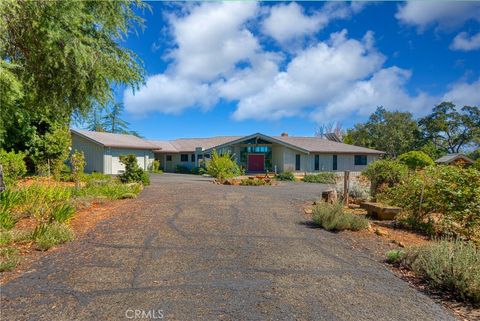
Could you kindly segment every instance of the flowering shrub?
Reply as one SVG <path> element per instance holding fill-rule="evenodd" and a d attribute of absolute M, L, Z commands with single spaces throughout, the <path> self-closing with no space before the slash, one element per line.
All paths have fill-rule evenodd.
<path fill-rule="evenodd" d="M 401 163 L 406 165 L 412 170 L 424 168 L 428 166 L 431 166 L 435 164 L 431 157 L 429 156 L 425 153 L 421 151 L 410 151 L 399 156 L 397 160 Z"/>

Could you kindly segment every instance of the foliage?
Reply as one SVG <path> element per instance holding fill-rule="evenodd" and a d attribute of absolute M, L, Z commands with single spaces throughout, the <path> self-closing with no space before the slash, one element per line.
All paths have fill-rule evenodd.
<path fill-rule="evenodd" d="M 341 231 L 346 229 L 356 231 L 368 228 L 368 220 L 363 217 L 349 213 L 345 213 L 341 203 L 332 203 L 334 204 L 320 202 L 322 203 L 316 205 L 313 209 L 313 214 L 312 218 L 314 223 L 319 226 L 327 230 L 332 231 Z"/>
<path fill-rule="evenodd" d="M 31 240 L 31 232 L 27 231 L 19 230 L 11 229 L 13 230 L 8 230 L 0 231 L 0 246 L 11 245 L 11 244 L 23 242 Z"/>
<path fill-rule="evenodd" d="M 87 199 L 92 198 L 100 198 L 117 199 L 132 198 L 132 194 L 136 196 L 139 194 L 142 189 L 142 185 L 140 183 L 136 183 L 122 184 L 114 180 L 90 180 L 86 187 L 82 188 L 73 192 L 76 198 L 83 198 Z"/>
<path fill-rule="evenodd" d="M 74 239 L 74 234 L 70 227 L 65 224 L 55 222 L 51 224 L 42 224 L 36 227 L 32 235 L 32 238 L 36 244 L 36 248 L 43 251 L 47 250 L 56 245 L 70 241 Z"/>
<path fill-rule="evenodd" d="M 162 173 L 162 170 L 160 170 L 160 161 L 156 160 L 153 160 L 152 164 L 150 166 L 150 171 L 153 173 Z"/>
<path fill-rule="evenodd" d="M 189 167 L 182 165 L 177 165 L 175 171 L 177 173 L 185 174 L 189 174 L 191 173 L 191 169 Z"/>
<path fill-rule="evenodd" d="M 480 136 L 480 108 L 473 106 L 465 106 L 459 110 L 452 102 L 443 102 L 434 108 L 431 114 L 419 120 L 419 124 L 425 139 L 431 141 L 440 149 L 448 153 L 459 153 L 461 149 L 479 140 Z"/>
<path fill-rule="evenodd" d="M 432 224 L 436 223 L 437 233 L 448 234 L 461 234 L 468 237 L 479 236 L 480 218 L 480 172 L 472 168 L 463 168 L 455 166 L 433 166 L 421 171 L 411 173 L 398 184 L 385 189 L 377 198 L 392 205 L 400 206 L 404 209 L 407 223 L 431 233 L 435 232 L 432 228 Z"/>
<path fill-rule="evenodd" d="M 107 114 L 103 117 L 104 123 L 104 127 L 107 132 L 113 133 L 130 134 L 128 129 L 129 123 L 126 121 L 120 118 L 121 115 L 124 110 L 124 107 L 122 103 L 115 103 L 110 105 L 110 106 L 107 110 Z"/>
<path fill-rule="evenodd" d="M 303 180 L 304 182 L 315 183 L 330 184 L 334 184 L 336 181 L 336 176 L 334 173 L 326 172 L 322 172 L 324 173 L 312 174 L 308 174 L 304 176 Z"/>
<path fill-rule="evenodd" d="M 277 174 L 275 178 L 278 180 L 283 181 L 296 181 L 296 179 L 293 172 L 289 171 L 284 171 L 284 172 Z"/>
<path fill-rule="evenodd" d="M 13 269 L 18 264 L 19 260 L 18 254 L 18 250 L 14 248 L 1 248 L 0 251 L 0 272 L 9 271 Z"/>
<path fill-rule="evenodd" d="M 246 179 L 242 179 L 240 182 L 240 185 L 245 186 L 258 186 L 271 185 L 271 183 L 266 181 L 262 179 L 255 178 L 251 179 L 247 178 Z"/>
<path fill-rule="evenodd" d="M 25 154 L 21 152 L 17 153 L 13 152 L 14 151 L 8 152 L 0 148 L 0 163 L 3 167 L 4 181 L 6 185 L 9 185 L 15 181 L 22 177 L 26 174 L 26 166 L 24 160 Z"/>
<path fill-rule="evenodd" d="M 386 261 L 389 263 L 393 264 L 397 264 L 401 262 L 401 261 L 405 256 L 405 252 L 401 250 L 391 250 L 386 253 Z"/>
<path fill-rule="evenodd" d="M 399 156 L 397 159 L 400 163 L 407 165 L 412 170 L 424 168 L 435 164 L 431 157 L 421 151 L 410 151 Z"/>
<path fill-rule="evenodd" d="M 30 158 L 34 161 L 37 171 L 47 165 L 50 167 L 50 171 L 55 179 L 59 180 L 63 165 L 69 154 L 69 148 L 71 144 L 71 137 L 70 132 L 67 126 L 54 125 L 42 136 L 36 136 L 30 143 L 29 154 Z"/>
<path fill-rule="evenodd" d="M 62 203 L 54 206 L 51 210 L 50 217 L 49 215 L 50 223 L 54 222 L 63 223 L 64 223 L 68 222 L 73 216 L 75 213 L 75 209 L 71 204 L 67 203 Z"/>
<path fill-rule="evenodd" d="M 139 1 L 122 0 L 118 1 L 25 1 L 5 0 L 0 3 L 0 54 L 2 59 L 0 77 L 0 92 L 2 111 L 0 115 L 0 145 L 4 148 L 25 151 L 30 148 L 31 142 L 44 135 L 52 124 L 68 126 L 72 115 L 86 115 L 95 103 L 102 105 L 113 98 L 113 90 L 115 84 L 138 86 L 142 81 L 144 72 L 136 55 L 130 50 L 122 47 L 123 38 L 137 25 L 142 25 L 142 20 L 136 15 L 137 9 L 145 6 Z"/>
<path fill-rule="evenodd" d="M 417 274 L 427 279 L 430 284 L 438 288 L 455 291 L 460 298 L 471 301 L 476 304 L 480 304 L 480 250 L 471 242 L 458 241 L 451 242 L 446 240 L 442 240 L 427 245 L 407 250 L 403 263 Z"/>
<path fill-rule="evenodd" d="M 120 180 L 124 183 L 139 182 L 145 185 L 149 185 L 150 181 L 149 178 L 148 173 L 139 167 L 138 165 L 136 156 L 134 154 L 130 154 L 125 156 L 120 156 L 120 160 L 125 166 L 125 172 L 119 176 Z"/>
<path fill-rule="evenodd" d="M 391 187 L 400 182 L 407 174 L 408 170 L 407 166 L 396 161 L 388 160 L 377 160 L 377 161 L 370 163 L 367 167 L 362 173 L 365 176 L 371 181 L 372 196 L 375 196 L 379 190 L 385 186 L 389 186 Z"/>
<path fill-rule="evenodd" d="M 19 193 L 10 189 L 8 189 L 0 193 L 0 228 L 8 230 L 12 228 L 16 224 L 16 219 L 13 215 L 12 211 L 15 206 L 19 203 L 20 197 Z"/>
<path fill-rule="evenodd" d="M 211 156 L 211 160 L 206 163 L 206 172 L 211 176 L 221 180 L 234 177 L 240 175 L 240 169 L 238 165 L 234 159 L 232 159 L 231 155 L 227 153 L 228 154 L 219 155 L 215 149 Z"/>
<path fill-rule="evenodd" d="M 357 145 L 384 151 L 391 157 L 395 157 L 400 154 L 416 148 L 419 143 L 419 128 L 411 113 L 395 111 L 391 112 L 382 107 L 378 107 L 376 111 L 372 114 L 367 122 L 362 124 L 356 124 L 353 129 L 349 129 L 344 139 L 345 143 Z"/>
<path fill-rule="evenodd" d="M 472 168 L 476 169 L 476 170 L 480 171 L 480 158 L 476 160 L 472 166 Z"/>
<path fill-rule="evenodd" d="M 75 151 L 75 152 L 71 154 L 70 161 L 72 168 L 72 177 L 76 188 L 80 188 L 80 183 L 84 174 L 85 160 L 84 154 L 83 152 Z"/>

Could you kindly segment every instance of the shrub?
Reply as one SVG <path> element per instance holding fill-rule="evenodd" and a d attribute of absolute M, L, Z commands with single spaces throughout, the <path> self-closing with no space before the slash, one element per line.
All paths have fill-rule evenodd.
<path fill-rule="evenodd" d="M 51 210 L 50 217 L 50 222 L 54 222 L 63 223 L 67 222 L 72 218 L 75 213 L 75 209 L 71 204 L 67 203 L 56 204 Z"/>
<path fill-rule="evenodd" d="M 197 175 L 201 175 L 205 172 L 205 168 L 201 167 L 193 167 L 190 171 L 191 174 Z"/>
<path fill-rule="evenodd" d="M 160 169 L 160 161 L 156 160 L 153 160 L 150 166 L 149 170 L 153 173 L 161 173 L 162 171 Z"/>
<path fill-rule="evenodd" d="M 468 237 L 478 236 L 480 223 L 480 172 L 472 168 L 463 168 L 455 166 L 431 166 L 420 172 L 412 173 L 399 184 L 388 188 L 378 195 L 379 199 L 389 204 L 402 207 L 405 211 L 407 223 L 433 233 L 430 227 L 433 222 L 433 215 L 435 215 L 436 224 L 441 233 L 454 234 L 462 234 Z"/>
<path fill-rule="evenodd" d="M 94 180 L 83 188 L 75 191 L 74 194 L 77 198 L 97 198 L 106 197 L 110 199 L 116 199 L 131 198 L 131 194 L 138 195 L 142 188 L 141 184 L 137 183 L 122 184 L 117 182 L 113 180 Z"/>
<path fill-rule="evenodd" d="M 230 154 L 218 155 L 218 153 L 214 150 L 211 157 L 211 160 L 207 162 L 206 167 L 206 172 L 211 176 L 221 180 L 234 177 L 240 175 L 240 169 L 238 165 L 235 160 L 233 160 Z"/>
<path fill-rule="evenodd" d="M 296 179 L 293 173 L 294 172 L 289 171 L 285 171 L 276 175 L 276 179 L 282 181 L 296 181 Z"/>
<path fill-rule="evenodd" d="M 306 175 L 305 175 L 303 179 L 304 182 L 315 183 L 330 184 L 334 184 L 336 181 L 336 175 L 333 173 L 326 172 L 322 173 Z"/>
<path fill-rule="evenodd" d="M 175 171 L 177 173 L 185 174 L 189 174 L 191 173 L 191 169 L 189 167 L 181 165 L 177 165 Z"/>
<path fill-rule="evenodd" d="M 84 153 L 82 152 L 76 151 L 71 155 L 70 160 L 70 161 L 72 168 L 72 175 L 71 173 L 76 188 L 80 188 L 80 184 L 83 176 L 84 174 L 85 160 Z"/>
<path fill-rule="evenodd" d="M 397 264 L 401 262 L 405 255 L 404 251 L 398 250 L 391 250 L 386 253 L 386 261 L 389 263 L 393 264 Z"/>
<path fill-rule="evenodd" d="M 327 230 L 332 231 L 341 231 L 346 229 L 356 231 L 367 228 L 368 226 L 368 220 L 360 216 L 349 213 L 345 213 L 343 209 L 342 204 L 338 203 L 323 203 L 316 205 L 313 209 L 313 214 L 312 218 L 314 223 L 319 226 Z"/>
<path fill-rule="evenodd" d="M 36 227 L 32 235 L 32 238 L 35 242 L 37 249 L 45 251 L 58 244 L 73 240 L 74 236 L 73 232 L 67 225 L 60 223 L 54 223 L 50 224 L 42 224 Z"/>
<path fill-rule="evenodd" d="M 15 230 L 1 231 L 0 232 L 0 246 L 11 245 L 9 244 L 20 242 L 29 241 L 31 238 L 31 232 L 22 230 L 17 230 L 13 229 Z"/>
<path fill-rule="evenodd" d="M 248 179 L 243 179 L 240 181 L 240 185 L 245 186 L 260 186 L 267 185 L 267 183 L 265 180 L 261 179 L 257 179 L 257 178 L 252 179 L 246 178 Z"/>
<path fill-rule="evenodd" d="M 24 160 L 25 154 L 20 152 L 16 153 L 12 151 L 7 153 L 4 149 L 0 149 L 0 163 L 3 167 L 4 180 L 6 185 L 10 185 L 11 184 L 26 174 L 26 166 Z"/>
<path fill-rule="evenodd" d="M 452 290 L 456 292 L 461 298 L 469 300 L 475 303 L 480 303 L 480 250 L 471 242 L 456 241 L 452 242 L 441 240 L 428 245 L 410 249 L 406 253 L 403 263 L 417 274 L 425 278 L 434 286 L 438 288 Z"/>
<path fill-rule="evenodd" d="M 120 160 L 125 166 L 125 172 L 119 176 L 120 180 L 124 183 L 139 182 L 145 185 L 149 185 L 150 181 L 149 178 L 148 173 L 138 166 L 136 155 L 130 154 L 126 156 L 120 156 Z"/>
<path fill-rule="evenodd" d="M 474 163 L 472 166 L 473 168 L 480 171 L 480 158 L 478 158 Z"/>
<path fill-rule="evenodd" d="M 407 166 L 408 166 L 409 169 L 414 170 L 424 168 L 428 166 L 430 166 L 435 165 L 435 164 L 431 157 L 429 156 L 425 153 L 421 151 L 410 151 L 399 156 L 397 160 L 401 163 Z"/>
<path fill-rule="evenodd" d="M 19 260 L 18 255 L 18 250 L 14 248 L 4 248 L 0 249 L 0 272 L 8 271 L 13 269 L 17 265 Z"/>
<path fill-rule="evenodd" d="M 369 164 L 362 174 L 369 178 L 371 182 L 372 196 L 374 196 L 385 186 L 391 187 L 398 183 L 405 178 L 408 172 L 408 168 L 407 166 L 396 161 L 388 160 L 378 160 L 374 162 Z"/>
<path fill-rule="evenodd" d="M 16 222 L 16 218 L 14 218 L 12 211 L 15 206 L 19 203 L 20 199 L 20 194 L 17 192 L 9 189 L 0 193 L 0 229 L 10 229 L 14 226 Z"/>

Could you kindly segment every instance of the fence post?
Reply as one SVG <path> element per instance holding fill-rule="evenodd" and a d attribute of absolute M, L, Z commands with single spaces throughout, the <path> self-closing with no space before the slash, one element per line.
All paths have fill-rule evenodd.
<path fill-rule="evenodd" d="M 3 167 L 0 163 L 0 193 L 4 191 L 5 189 L 4 181 L 3 176 Z"/>
<path fill-rule="evenodd" d="M 349 176 L 350 172 L 348 171 L 344 171 L 344 186 L 343 190 L 344 200 L 344 205 L 347 206 L 348 206 L 349 202 Z"/>

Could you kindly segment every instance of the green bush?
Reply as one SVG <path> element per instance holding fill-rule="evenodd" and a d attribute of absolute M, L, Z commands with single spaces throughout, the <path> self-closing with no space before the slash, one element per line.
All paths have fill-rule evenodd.
<path fill-rule="evenodd" d="M 206 163 L 206 172 L 211 176 L 221 180 L 234 177 L 240 175 L 240 169 L 236 161 L 232 158 L 230 154 L 218 155 L 218 153 L 214 150 L 211 157 L 211 160 Z"/>
<path fill-rule="evenodd" d="M 288 171 L 284 171 L 284 172 L 277 174 L 275 178 L 278 180 L 283 181 L 296 181 L 296 179 L 293 173 L 294 172 Z"/>
<path fill-rule="evenodd" d="M 404 251 L 400 250 L 391 250 L 386 253 L 386 261 L 389 263 L 393 264 L 397 264 L 401 262 L 405 255 Z"/>
<path fill-rule="evenodd" d="M 1 248 L 0 251 L 0 272 L 9 271 L 13 269 L 18 264 L 19 260 L 18 254 L 18 250 L 14 248 Z"/>
<path fill-rule="evenodd" d="M 153 173 L 162 173 L 162 171 L 160 169 L 160 161 L 156 160 L 153 160 L 150 166 L 149 170 Z"/>
<path fill-rule="evenodd" d="M 408 170 L 407 166 L 396 161 L 388 160 L 378 160 L 369 164 L 367 167 L 362 173 L 365 176 L 371 181 L 372 196 L 376 196 L 377 193 L 386 186 L 391 187 L 399 183 L 407 176 Z"/>
<path fill-rule="evenodd" d="M 12 211 L 15 206 L 20 202 L 20 195 L 18 192 L 8 189 L 0 193 L 0 228 L 8 230 L 12 228 L 16 223 L 16 219 L 13 215 Z"/>
<path fill-rule="evenodd" d="M 442 234 L 461 234 L 468 237 L 479 236 L 480 220 L 480 172 L 472 168 L 463 168 L 455 166 L 433 166 L 427 167 L 424 171 L 412 173 L 400 183 L 386 189 L 378 195 L 378 199 L 389 204 L 402 207 L 405 211 L 407 223 L 431 233 L 435 232 L 432 228 L 433 220 L 432 215 L 436 216 L 436 227 Z"/>
<path fill-rule="evenodd" d="M 138 166 L 136 155 L 131 154 L 124 156 L 120 156 L 120 160 L 125 166 L 125 172 L 119 176 L 120 180 L 124 183 L 138 182 L 146 185 L 150 185 L 150 181 L 148 173 Z"/>
<path fill-rule="evenodd" d="M 349 213 L 344 213 L 343 207 L 341 203 L 322 203 L 317 205 L 313 209 L 313 214 L 312 219 L 315 224 L 327 230 L 332 231 L 341 231 L 346 229 L 356 231 L 368 228 L 368 220 L 360 216 Z"/>
<path fill-rule="evenodd" d="M 7 153 L 4 149 L 0 149 L 0 163 L 3 167 L 4 181 L 7 186 L 11 184 L 22 177 L 26 174 L 26 166 L 24 160 L 25 154 L 20 152 L 16 153 L 12 151 Z"/>
<path fill-rule="evenodd" d="M 480 251 L 472 242 L 456 241 L 452 242 L 444 240 L 431 244 L 407 250 L 403 263 L 417 274 L 427 279 L 431 285 L 440 288 L 455 291 L 463 299 L 470 300 L 475 303 L 480 304 Z"/>
<path fill-rule="evenodd" d="M 65 224 L 55 222 L 51 224 L 42 224 L 36 227 L 32 235 L 32 239 L 34 240 L 37 249 L 45 251 L 58 244 L 64 243 L 70 241 L 74 239 L 74 234 L 70 227 Z"/>
<path fill-rule="evenodd" d="M 14 230 L 8 230 L 0 231 L 0 246 L 4 246 L 19 242 L 23 242 L 31 240 L 31 232 L 22 230 L 18 230 L 12 229 Z"/>
<path fill-rule="evenodd" d="M 85 161 L 85 157 L 83 152 L 76 151 L 70 155 L 70 161 L 72 168 L 71 175 L 74 182 L 75 182 L 75 186 L 76 188 L 80 188 L 80 184 L 84 174 Z"/>
<path fill-rule="evenodd" d="M 257 178 L 252 179 L 246 178 L 248 179 L 243 179 L 240 181 L 240 185 L 245 186 L 262 186 L 267 185 L 267 182 L 265 180 L 261 179 L 257 179 Z"/>
<path fill-rule="evenodd" d="M 109 199 L 116 199 L 131 198 L 131 194 L 138 195 L 142 189 L 141 183 L 136 183 L 122 184 L 113 180 L 105 181 L 98 180 L 94 180 L 85 187 L 75 191 L 73 195 L 77 198 L 92 199 L 105 197 Z"/>
<path fill-rule="evenodd" d="M 191 174 L 191 169 L 189 167 L 181 165 L 177 165 L 175 171 L 176 173 L 187 174 Z"/>
<path fill-rule="evenodd" d="M 421 151 L 410 151 L 399 156 L 397 160 L 401 163 L 407 166 L 408 166 L 408 168 L 412 170 L 421 169 L 426 167 L 435 165 L 435 164 L 431 157 L 429 156 L 425 153 Z"/>
<path fill-rule="evenodd" d="M 472 166 L 473 168 L 479 171 L 480 171 L 480 158 L 478 158 L 474 163 Z"/>
<path fill-rule="evenodd" d="M 336 175 L 333 173 L 327 172 L 323 172 L 325 173 L 312 174 L 308 174 L 304 176 L 303 180 L 304 182 L 313 183 L 331 184 L 335 184 L 336 180 Z"/>
<path fill-rule="evenodd" d="M 67 203 L 56 204 L 51 210 L 50 217 L 50 222 L 54 222 L 63 223 L 67 222 L 72 218 L 75 213 L 75 209 L 71 204 Z"/>

